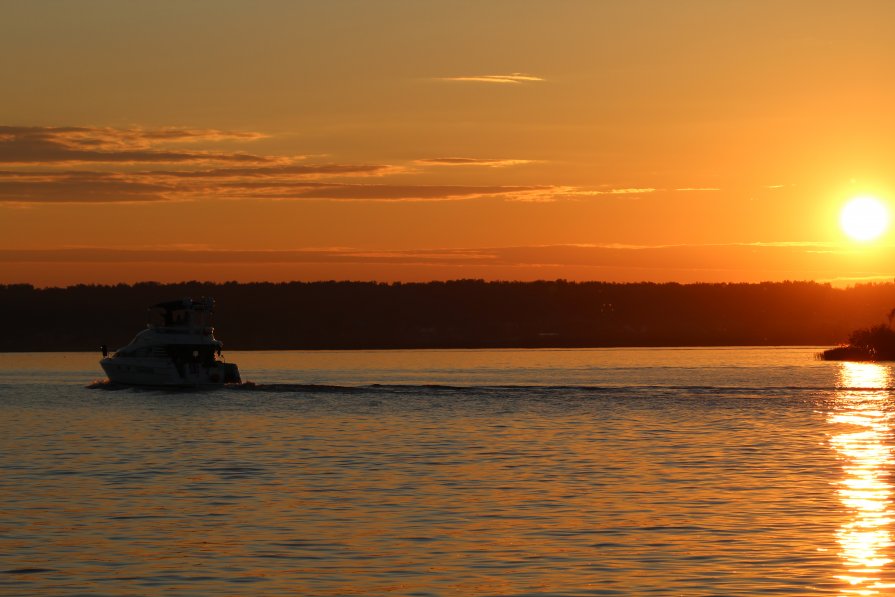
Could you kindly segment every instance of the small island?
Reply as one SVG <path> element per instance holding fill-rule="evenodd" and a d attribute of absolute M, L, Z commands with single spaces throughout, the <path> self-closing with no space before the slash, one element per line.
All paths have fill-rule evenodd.
<path fill-rule="evenodd" d="M 895 308 L 888 314 L 888 324 L 879 324 L 868 328 L 858 329 L 850 334 L 847 344 L 826 350 L 818 354 L 819 359 L 833 361 L 895 361 L 895 332 L 892 328 L 893 317 L 895 317 Z"/>

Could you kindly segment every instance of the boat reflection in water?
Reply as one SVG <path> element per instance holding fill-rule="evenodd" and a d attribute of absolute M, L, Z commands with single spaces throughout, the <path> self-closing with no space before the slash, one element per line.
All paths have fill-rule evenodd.
<path fill-rule="evenodd" d="M 843 595 L 871 595 L 890 594 L 894 587 L 890 553 L 893 544 L 891 529 L 892 517 L 890 472 L 893 464 L 891 441 L 891 395 L 892 375 L 889 365 L 845 362 L 840 367 L 838 400 L 829 415 L 829 421 L 843 430 L 830 439 L 842 463 L 844 477 L 838 484 L 839 498 L 849 517 L 837 533 L 844 570 L 838 577 L 846 583 Z"/>

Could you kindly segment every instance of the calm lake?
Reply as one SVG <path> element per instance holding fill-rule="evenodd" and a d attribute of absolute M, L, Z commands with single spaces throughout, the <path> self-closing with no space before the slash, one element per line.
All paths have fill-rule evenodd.
<path fill-rule="evenodd" d="M 200 392 L 121 389 L 91 382 L 103 378 L 96 353 L 0 354 L 0 593 L 12 595 L 725 595 L 791 594 L 884 595 L 895 593 L 892 490 L 895 372 L 892 365 L 820 362 L 813 358 L 817 348 L 717 348 L 705 349 L 469 350 L 228 353 L 251 385 Z"/>

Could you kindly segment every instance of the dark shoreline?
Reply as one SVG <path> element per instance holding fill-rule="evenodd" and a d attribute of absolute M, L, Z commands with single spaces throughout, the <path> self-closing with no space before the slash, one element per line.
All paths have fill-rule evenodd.
<path fill-rule="evenodd" d="M 207 283 L 88 285 L 41 289 L 26 285 L 0 285 L 0 352 L 94 351 L 103 343 L 114 349 L 127 343 L 146 323 L 147 306 L 178 298 L 208 296 L 216 299 L 215 328 L 226 350 L 334 350 L 669 347 L 772 346 L 835 346 L 844 343 L 853 330 L 877 321 L 895 305 L 895 283 L 863 284 L 843 289 L 815 282 L 784 282 L 748 284 L 712 284 L 571 282 L 563 280 L 531 282 L 488 282 L 480 280 L 459 280 L 443 282 L 386 284 L 373 282 Z"/>
<path fill-rule="evenodd" d="M 377 351 L 468 351 L 485 350 L 502 351 L 525 350 L 554 350 L 558 351 L 571 350 L 660 349 L 751 349 L 820 349 L 823 345 L 805 345 L 801 344 L 783 345 L 758 345 L 754 344 L 740 345 L 726 344 L 728 345 L 640 345 L 586 346 L 464 346 L 388 347 L 378 348 L 374 347 L 352 348 L 252 348 L 248 349 L 232 348 L 227 349 L 223 352 L 264 352 L 287 351 L 322 352 Z M 92 353 L 101 354 L 99 349 L 82 349 L 64 350 L 43 349 L 39 350 L 1 350 L 0 354 L 58 353 L 63 354 L 67 353 L 88 354 Z"/>

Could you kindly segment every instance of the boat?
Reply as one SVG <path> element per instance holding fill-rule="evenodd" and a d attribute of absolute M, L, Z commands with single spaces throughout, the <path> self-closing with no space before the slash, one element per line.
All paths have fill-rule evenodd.
<path fill-rule="evenodd" d="M 237 364 L 225 362 L 222 356 L 223 343 L 215 338 L 211 322 L 214 309 L 214 299 L 204 297 L 197 300 L 186 298 L 180 300 L 159 303 L 149 308 L 150 315 L 147 328 L 139 332 L 130 343 L 116 351 L 110 356 L 106 347 L 102 346 L 103 358 L 100 363 L 111 383 L 128 385 L 186 387 L 212 386 L 230 383 L 241 383 Z"/>

